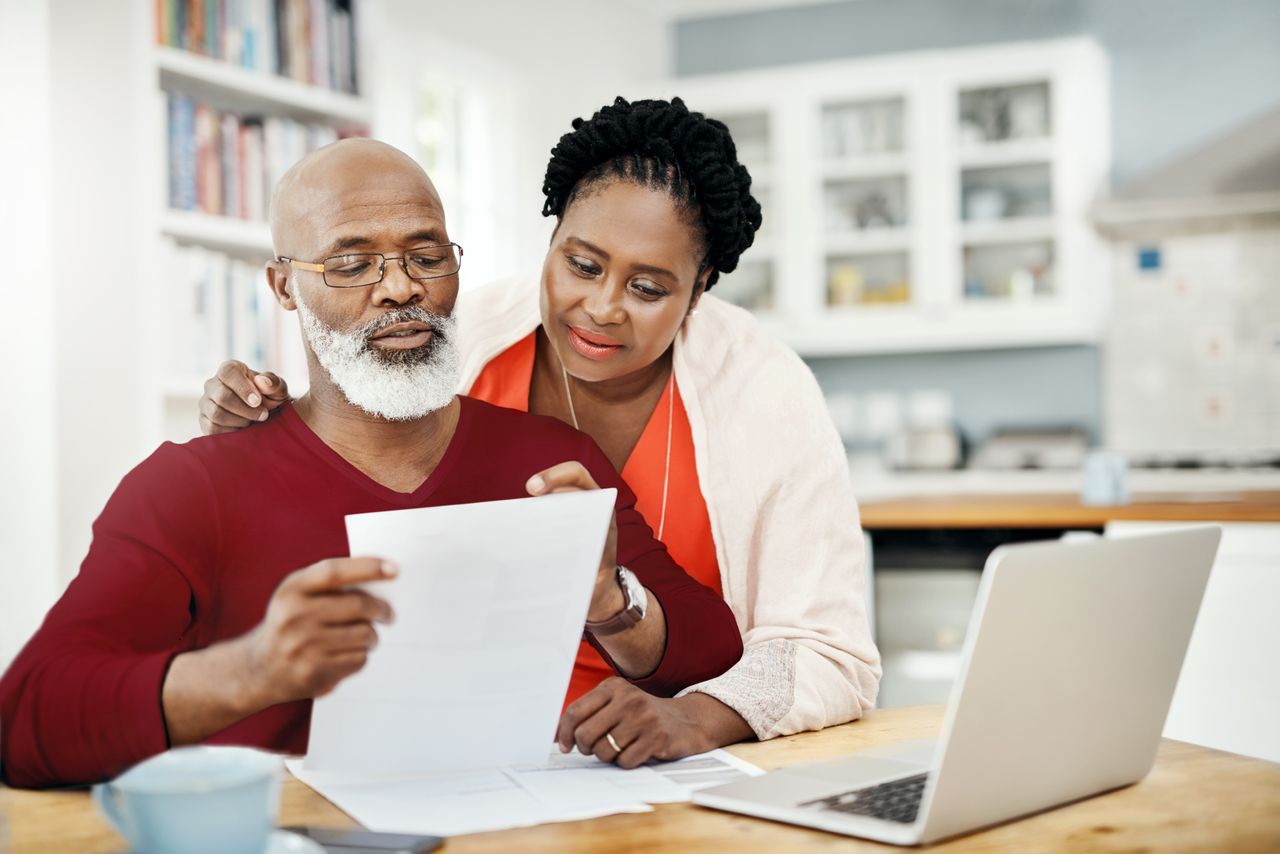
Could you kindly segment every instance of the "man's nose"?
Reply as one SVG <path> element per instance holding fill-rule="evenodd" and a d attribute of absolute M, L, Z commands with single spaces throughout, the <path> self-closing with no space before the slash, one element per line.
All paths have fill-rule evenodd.
<path fill-rule="evenodd" d="M 625 310 L 622 304 L 626 283 L 624 279 L 611 277 L 605 279 L 599 288 L 592 292 L 583 303 L 584 310 L 596 325 L 613 325 L 621 323 L 625 320 Z"/>
<path fill-rule="evenodd" d="M 407 275 L 401 259 L 389 258 L 385 261 L 384 275 L 382 281 L 374 285 L 370 300 L 379 305 L 396 305 L 417 304 L 423 302 L 427 296 L 427 283 L 412 278 Z"/>

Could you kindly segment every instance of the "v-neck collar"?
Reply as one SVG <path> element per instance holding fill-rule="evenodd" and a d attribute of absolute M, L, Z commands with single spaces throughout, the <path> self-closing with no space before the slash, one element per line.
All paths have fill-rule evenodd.
<path fill-rule="evenodd" d="M 636 476 L 635 467 L 661 460 L 665 466 L 665 450 L 669 439 L 670 423 L 667 415 L 672 406 L 683 406 L 674 378 L 674 364 L 671 373 L 640 435 L 624 463 L 619 474 L 628 482 Z M 536 367 L 537 335 L 537 329 L 509 347 L 514 357 L 509 364 L 510 380 L 507 386 L 511 391 L 500 400 L 491 402 L 529 412 L 533 378 Z"/>
<path fill-rule="evenodd" d="M 389 488 L 371 478 L 328 445 L 311 429 L 297 412 L 293 403 L 286 404 L 281 415 L 282 425 L 300 444 L 331 467 L 346 479 L 375 497 L 389 504 L 401 507 L 419 506 L 447 480 L 450 471 L 462 456 L 472 408 L 471 400 L 459 394 L 459 416 L 453 435 L 438 464 L 428 477 L 413 492 L 401 493 Z"/>

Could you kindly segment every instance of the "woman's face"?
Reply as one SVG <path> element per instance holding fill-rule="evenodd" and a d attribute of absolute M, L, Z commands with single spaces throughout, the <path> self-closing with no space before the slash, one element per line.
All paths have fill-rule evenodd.
<path fill-rule="evenodd" d="M 569 373 L 591 383 L 623 377 L 650 366 L 667 350 L 711 271 L 699 269 L 703 248 L 698 230 L 668 194 L 621 179 L 589 189 L 569 205 L 555 232 L 543 267 L 541 308 L 544 331 Z"/>

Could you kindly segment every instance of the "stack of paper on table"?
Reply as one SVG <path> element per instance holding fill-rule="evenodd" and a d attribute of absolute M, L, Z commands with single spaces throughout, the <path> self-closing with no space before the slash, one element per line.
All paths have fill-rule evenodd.
<path fill-rule="evenodd" d="M 616 495 L 613 489 L 558 494 L 545 497 L 355 515 L 346 518 L 351 554 L 388 558 L 401 568 L 397 578 L 368 588 L 390 602 L 398 618 L 380 631 L 380 642 L 364 668 L 314 703 L 307 758 L 289 762 L 290 772 L 372 830 L 448 835 L 647 809 L 646 803 L 688 800 L 693 778 L 709 776 L 706 786 L 758 770 L 720 751 L 695 759 L 626 771 L 577 754 L 547 756 L 578 647 Z"/>
<path fill-rule="evenodd" d="M 627 771 L 575 752 L 564 756 L 555 750 L 546 762 L 497 768 L 413 776 L 363 775 L 307 770 L 300 759 L 286 763 L 293 774 L 367 828 L 378 831 L 450 836 L 558 821 L 575 820 L 617 813 L 650 811 L 648 804 L 688 801 L 694 790 L 764 773 L 760 769 L 721 750 L 667 763 L 656 763 Z"/>

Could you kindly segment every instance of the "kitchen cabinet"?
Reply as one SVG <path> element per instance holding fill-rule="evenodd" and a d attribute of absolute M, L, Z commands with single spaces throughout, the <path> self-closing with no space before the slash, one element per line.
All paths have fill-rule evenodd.
<path fill-rule="evenodd" d="M 1088 224 L 1088 206 L 1106 185 L 1109 142 L 1106 58 L 1093 41 L 1078 38 L 919 53 L 680 79 L 665 86 L 697 110 L 727 122 L 750 174 L 766 223 L 738 268 L 717 286 L 716 294 L 755 311 L 772 330 L 805 356 L 1085 343 L 1098 340 L 1108 291 L 1106 249 Z"/>

